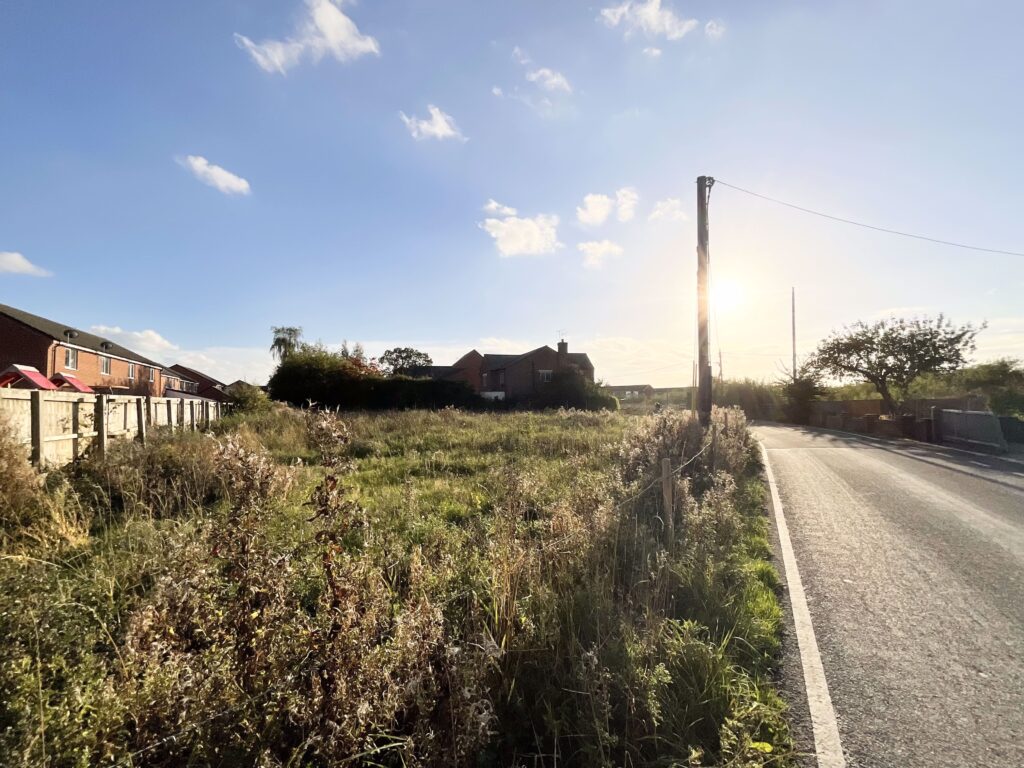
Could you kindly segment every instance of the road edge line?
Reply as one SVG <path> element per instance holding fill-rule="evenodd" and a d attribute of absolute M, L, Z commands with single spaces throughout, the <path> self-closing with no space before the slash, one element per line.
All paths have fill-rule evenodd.
<path fill-rule="evenodd" d="M 819 768 L 845 768 L 846 763 L 841 743 L 836 715 L 831 699 L 817 642 L 803 586 L 789 534 L 781 500 L 764 443 L 758 440 L 772 501 L 797 639 L 814 738 L 816 759 Z"/>

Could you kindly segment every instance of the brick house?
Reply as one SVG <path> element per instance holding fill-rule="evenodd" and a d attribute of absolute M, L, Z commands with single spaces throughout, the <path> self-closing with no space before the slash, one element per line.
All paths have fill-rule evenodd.
<path fill-rule="evenodd" d="M 27 365 L 36 368 L 49 380 L 60 374 L 68 374 L 95 390 L 104 393 L 162 395 L 164 390 L 163 366 L 118 344 L 91 333 L 8 306 L 0 304 L 0 371 L 12 365 Z"/>
<path fill-rule="evenodd" d="M 557 344 L 557 351 L 546 345 L 522 354 L 482 354 L 475 350 L 471 350 L 450 366 L 434 366 L 428 371 L 431 378 L 466 382 L 479 394 L 488 399 L 525 399 L 537 394 L 543 384 L 550 382 L 554 374 L 572 369 L 578 370 L 589 381 L 594 382 L 594 367 L 586 353 L 569 353 L 567 343 L 564 339 Z"/>
<path fill-rule="evenodd" d="M 169 369 L 172 373 L 191 383 L 185 390 L 191 393 L 198 394 L 200 397 L 220 402 L 230 401 L 230 394 L 226 391 L 227 385 L 214 378 L 195 369 L 179 364 L 173 364 Z"/>

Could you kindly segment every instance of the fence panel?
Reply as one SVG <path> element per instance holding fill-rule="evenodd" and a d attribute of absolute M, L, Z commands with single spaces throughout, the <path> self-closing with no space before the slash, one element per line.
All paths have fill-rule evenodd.
<path fill-rule="evenodd" d="M 109 439 L 138 439 L 144 441 L 152 428 L 166 428 L 205 429 L 220 417 L 221 409 L 213 406 L 205 400 L 116 395 L 93 395 L 71 392 L 16 389 L 0 389 L 0 417 L 9 422 L 16 439 L 27 446 L 26 454 L 39 464 L 62 465 L 81 457 L 87 452 L 100 450 Z M 97 408 L 103 408 L 105 440 L 97 432 Z"/>

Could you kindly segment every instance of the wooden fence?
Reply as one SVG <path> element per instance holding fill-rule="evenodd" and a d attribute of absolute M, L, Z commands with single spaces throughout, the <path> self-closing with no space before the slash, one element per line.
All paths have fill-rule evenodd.
<path fill-rule="evenodd" d="M 187 430 L 207 429 L 212 422 L 221 418 L 224 412 L 222 403 L 201 399 L 185 399 L 160 397 L 87 394 L 59 391 L 12 389 L 0 389 L 0 413 L 5 414 L 18 439 L 30 447 L 30 460 L 37 465 L 61 465 L 77 459 L 88 451 L 102 455 L 111 439 L 136 438 L 145 442 L 148 429 L 159 427 Z"/>

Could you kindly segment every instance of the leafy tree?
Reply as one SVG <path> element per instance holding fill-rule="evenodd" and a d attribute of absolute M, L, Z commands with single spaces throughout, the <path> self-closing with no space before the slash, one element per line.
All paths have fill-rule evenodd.
<path fill-rule="evenodd" d="M 288 356 L 292 354 L 298 349 L 302 332 L 302 327 L 278 326 L 272 327 L 273 340 L 270 349 L 273 355 L 277 357 L 279 362 L 283 362 Z"/>
<path fill-rule="evenodd" d="M 432 365 L 432 359 L 428 354 L 409 347 L 389 349 L 382 354 L 379 361 L 384 371 L 392 375 L 411 375 Z"/>
<path fill-rule="evenodd" d="M 810 363 L 820 374 L 833 376 L 841 379 L 860 378 L 873 384 L 891 415 L 898 412 L 897 397 L 903 396 L 916 379 L 924 374 L 953 372 L 964 366 L 967 355 L 974 351 L 976 335 L 986 326 L 975 327 L 970 324 L 955 326 L 940 314 L 937 318 L 888 319 L 869 324 L 859 322 L 833 334 L 820 344 Z"/>
<path fill-rule="evenodd" d="M 787 421 L 796 424 L 809 424 L 812 408 L 812 404 L 821 398 L 826 391 L 822 385 L 820 373 L 812 367 L 806 364 L 799 367 L 795 376 L 791 375 L 784 378 L 778 383 L 784 400 L 783 411 Z"/>

